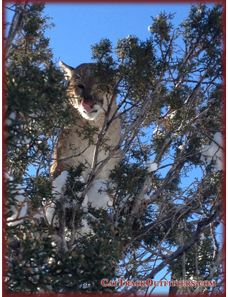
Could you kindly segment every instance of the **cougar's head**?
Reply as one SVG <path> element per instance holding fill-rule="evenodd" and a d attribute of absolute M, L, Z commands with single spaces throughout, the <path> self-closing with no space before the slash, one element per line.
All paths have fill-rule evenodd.
<path fill-rule="evenodd" d="M 96 92 L 97 80 L 92 74 L 91 65 L 93 64 L 82 64 L 75 68 L 69 66 L 62 62 L 59 63 L 61 69 L 64 73 L 65 77 L 69 82 L 68 93 L 73 96 L 72 102 L 73 106 L 77 109 L 84 118 L 88 120 L 95 120 L 98 115 L 106 110 L 107 106 L 105 102 L 107 100 L 105 95 L 98 92 Z"/>

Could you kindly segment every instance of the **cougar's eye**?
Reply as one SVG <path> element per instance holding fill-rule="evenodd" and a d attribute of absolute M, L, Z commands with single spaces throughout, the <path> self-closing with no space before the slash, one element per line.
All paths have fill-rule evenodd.
<path fill-rule="evenodd" d="M 77 87 L 83 90 L 85 89 L 84 85 L 80 84 L 78 84 Z"/>

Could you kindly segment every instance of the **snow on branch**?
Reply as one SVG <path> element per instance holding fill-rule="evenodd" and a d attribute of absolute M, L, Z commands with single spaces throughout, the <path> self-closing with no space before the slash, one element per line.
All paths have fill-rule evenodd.
<path fill-rule="evenodd" d="M 223 153 L 222 149 L 223 147 L 223 143 L 222 134 L 219 132 L 217 132 L 214 136 L 210 145 L 204 145 L 203 149 L 201 151 L 201 160 L 206 163 L 206 161 L 210 161 L 209 162 L 213 161 L 214 163 L 214 167 L 218 170 L 224 170 L 223 159 Z"/>
<path fill-rule="evenodd" d="M 9 226 L 14 226 L 22 223 L 27 214 L 27 208 L 28 206 L 26 201 L 25 192 L 22 184 L 16 184 L 15 190 L 14 190 L 10 193 L 15 194 L 14 198 L 16 202 L 16 204 L 15 205 L 11 205 L 10 210 L 12 213 L 12 215 L 11 216 L 7 218 L 8 223 L 6 224 Z M 6 179 L 10 181 L 13 181 L 13 177 L 9 176 L 6 172 Z"/>
<path fill-rule="evenodd" d="M 157 170 L 158 168 L 158 164 L 150 161 L 147 161 L 146 166 L 147 166 L 147 170 L 149 173 Z"/>

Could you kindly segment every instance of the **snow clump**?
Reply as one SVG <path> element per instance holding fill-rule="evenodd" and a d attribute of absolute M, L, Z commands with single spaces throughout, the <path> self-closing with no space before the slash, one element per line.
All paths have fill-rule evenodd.
<path fill-rule="evenodd" d="M 147 170 L 149 173 L 157 170 L 158 166 L 158 164 L 150 161 L 147 161 L 146 165 L 147 169 Z"/>
<path fill-rule="evenodd" d="M 212 141 L 210 145 L 204 145 L 203 149 L 201 151 L 201 159 L 203 162 L 210 161 L 208 162 L 214 161 L 214 167 L 218 170 L 223 170 L 223 152 L 221 148 L 223 145 L 222 133 L 218 132 L 214 135 L 214 141 Z"/>
<path fill-rule="evenodd" d="M 68 176 L 68 172 L 66 171 L 64 171 L 54 180 L 53 185 L 54 189 L 53 189 L 52 193 L 55 194 L 56 200 L 60 199 L 61 197 L 61 193 L 63 193 L 66 181 Z M 46 216 L 47 220 L 50 225 L 55 211 L 55 203 L 51 203 L 51 205 L 46 208 Z"/>
<path fill-rule="evenodd" d="M 112 207 L 113 205 L 113 201 L 112 201 L 107 193 L 107 182 L 104 180 L 100 179 L 94 181 L 92 186 L 89 190 L 87 194 L 88 196 L 88 200 L 91 205 L 91 207 L 97 209 L 102 208 L 106 210 Z"/>
<path fill-rule="evenodd" d="M 68 176 L 69 175 L 67 171 L 63 171 L 53 182 L 53 193 L 55 196 L 56 200 L 60 199 L 62 195 L 64 195 L 66 183 Z M 51 205 L 46 208 L 46 216 L 49 223 L 50 225 L 55 211 L 55 203 L 51 203 Z M 84 200 L 82 204 L 82 207 L 85 212 L 87 212 L 88 208 L 88 196 L 86 195 Z M 77 181 L 81 181 L 79 182 L 85 183 L 83 177 L 81 177 L 74 179 Z M 68 207 L 69 207 L 69 203 L 66 202 L 65 206 Z M 79 196 L 83 193 L 78 192 L 80 193 L 77 193 L 77 196 Z"/>
<path fill-rule="evenodd" d="M 13 193 L 11 194 L 17 194 L 13 197 L 16 201 L 17 206 L 12 205 L 10 208 L 10 210 L 13 214 L 9 217 L 8 216 L 7 221 L 9 221 L 7 224 L 9 226 L 14 226 L 19 224 L 23 222 L 23 218 L 22 220 L 19 220 L 21 218 L 27 215 L 27 202 L 25 202 L 25 192 L 23 188 L 23 185 L 19 184 L 16 185 L 16 190 L 11 192 Z M 6 179 L 10 181 L 13 181 L 13 177 L 8 175 L 8 173 L 6 173 Z M 13 221 L 13 220 L 18 219 L 15 221 Z M 10 221 L 12 221 L 14 222 L 10 222 Z"/>
<path fill-rule="evenodd" d="M 12 120 L 15 120 L 16 118 L 16 113 L 15 112 L 11 112 L 11 114 L 10 114 L 8 119 L 6 120 L 6 124 L 7 126 L 11 126 L 12 124 Z"/>
<path fill-rule="evenodd" d="M 83 201 L 82 206 L 82 210 L 83 208 L 84 212 L 88 212 L 88 203 L 93 208 L 97 209 L 101 208 L 107 210 L 107 209 L 112 207 L 113 205 L 113 201 L 112 201 L 107 193 L 107 182 L 103 180 L 95 180 L 92 186 L 89 190 Z M 54 180 L 53 185 L 54 189 L 53 190 L 54 195 L 55 193 L 56 200 L 60 199 L 62 194 L 64 194 L 65 190 L 66 181 L 68 176 L 68 171 L 64 171 Z M 52 219 L 55 211 L 55 203 L 51 203 L 51 205 L 46 208 L 46 216 L 49 223 L 51 224 Z M 88 228 L 88 225 L 86 220 L 83 221 L 85 230 L 89 229 Z M 83 177 L 79 177 L 77 180 L 83 183 L 85 183 Z M 76 196 L 80 196 L 82 193 L 78 192 Z M 66 203 L 65 207 L 69 207 L 68 203 Z"/>
<path fill-rule="evenodd" d="M 148 26 L 148 30 L 149 32 L 153 32 L 153 27 L 152 26 Z"/>

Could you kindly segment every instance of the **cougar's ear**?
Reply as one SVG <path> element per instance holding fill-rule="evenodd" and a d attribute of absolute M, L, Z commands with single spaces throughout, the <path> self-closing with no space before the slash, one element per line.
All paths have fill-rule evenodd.
<path fill-rule="evenodd" d="M 59 64 L 59 65 L 61 69 L 64 74 L 66 80 L 70 80 L 72 76 L 74 68 L 71 67 L 64 63 L 60 61 Z"/>

